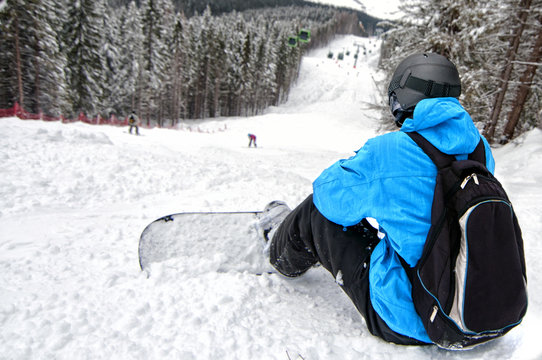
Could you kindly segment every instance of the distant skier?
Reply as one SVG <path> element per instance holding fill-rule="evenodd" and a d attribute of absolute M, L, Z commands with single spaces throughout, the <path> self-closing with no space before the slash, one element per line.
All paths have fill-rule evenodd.
<path fill-rule="evenodd" d="M 139 122 L 138 116 L 136 114 L 133 110 L 128 119 L 129 129 L 129 133 L 132 134 L 132 129 L 135 128 L 135 134 L 138 135 L 139 135 L 139 130 L 138 126 Z"/>
<path fill-rule="evenodd" d="M 248 135 L 249 139 L 249 143 L 248 147 L 251 147 L 252 144 L 254 144 L 254 147 L 257 147 L 256 140 L 256 136 L 254 134 L 250 134 L 250 132 Z"/>

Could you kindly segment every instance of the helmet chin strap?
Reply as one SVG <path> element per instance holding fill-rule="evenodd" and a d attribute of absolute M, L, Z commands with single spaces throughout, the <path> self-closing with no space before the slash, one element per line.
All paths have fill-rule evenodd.
<path fill-rule="evenodd" d="M 407 109 L 403 109 L 394 92 L 389 94 L 389 101 L 390 109 L 395 119 L 395 123 L 397 127 L 401 128 L 405 119 L 413 116 L 414 107 Z"/>
<path fill-rule="evenodd" d="M 404 122 L 407 118 L 412 118 L 413 116 L 413 109 L 406 109 L 408 110 L 399 109 L 394 112 L 395 121 L 396 127 L 401 128 Z"/>
<path fill-rule="evenodd" d="M 405 119 L 397 115 L 395 119 L 395 123 L 398 128 L 401 128 L 403 124 L 404 120 Z"/>

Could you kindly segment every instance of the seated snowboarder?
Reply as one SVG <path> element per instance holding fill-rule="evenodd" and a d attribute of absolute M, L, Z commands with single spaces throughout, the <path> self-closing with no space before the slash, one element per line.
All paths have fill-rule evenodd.
<path fill-rule="evenodd" d="M 313 183 L 313 193 L 292 211 L 288 213 L 286 203 L 274 202 L 267 207 L 263 214 L 279 214 L 273 221 L 266 219 L 266 223 L 281 223 L 267 231 L 270 263 L 282 274 L 289 277 L 299 276 L 318 263 L 330 272 L 364 318 L 370 333 L 390 342 L 407 345 L 432 343 L 413 304 L 410 281 L 398 256 L 414 267 L 421 255 L 431 223 L 431 208 L 435 184 L 436 168 L 431 160 L 405 132 L 417 131 L 443 152 L 460 157 L 472 153 L 482 137 L 467 112 L 459 103 L 460 79 L 456 67 L 443 56 L 429 53 L 409 56 L 400 63 L 393 76 L 388 89 L 390 109 L 400 130 L 370 139 L 353 157 L 339 161 L 323 172 Z M 483 138 L 487 170 L 494 172 L 494 161 L 488 142 Z M 423 91 L 416 84 L 408 81 L 410 77 L 422 84 L 433 84 L 433 90 Z M 371 226 L 367 218 L 377 220 L 380 232 Z"/>

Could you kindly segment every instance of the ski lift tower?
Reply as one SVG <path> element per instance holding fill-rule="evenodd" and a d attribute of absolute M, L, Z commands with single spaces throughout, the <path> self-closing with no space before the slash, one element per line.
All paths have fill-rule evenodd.
<path fill-rule="evenodd" d="M 358 57 L 359 59 L 359 55 L 360 47 L 362 47 L 365 51 L 365 45 L 361 43 L 357 42 L 354 42 L 354 46 L 358 47 L 355 55 L 354 57 L 355 59 L 354 66 L 352 67 L 356 68 Z"/>

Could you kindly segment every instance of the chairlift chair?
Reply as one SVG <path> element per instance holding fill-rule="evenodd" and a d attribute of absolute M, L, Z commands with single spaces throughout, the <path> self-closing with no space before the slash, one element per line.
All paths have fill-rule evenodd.
<path fill-rule="evenodd" d="M 299 41 L 304 42 L 306 42 L 305 43 L 310 41 L 310 30 L 305 29 L 301 29 L 298 35 L 298 37 Z"/>
<path fill-rule="evenodd" d="M 292 47 L 296 47 L 298 42 L 298 38 L 294 36 L 290 36 L 288 39 L 288 45 Z"/>

